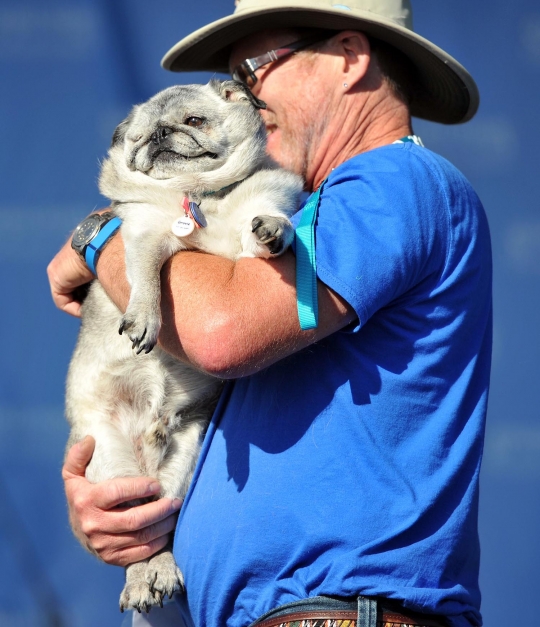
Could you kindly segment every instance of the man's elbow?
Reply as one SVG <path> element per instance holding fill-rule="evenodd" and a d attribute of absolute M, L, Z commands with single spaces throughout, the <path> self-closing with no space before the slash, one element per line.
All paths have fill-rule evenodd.
<path fill-rule="evenodd" d="M 195 366 L 213 376 L 225 379 L 230 379 L 249 374 L 252 370 L 242 334 L 235 323 L 226 319 L 218 320 L 214 317 L 207 325 L 205 323 L 187 347 L 185 342 L 184 347 L 189 358 Z"/>

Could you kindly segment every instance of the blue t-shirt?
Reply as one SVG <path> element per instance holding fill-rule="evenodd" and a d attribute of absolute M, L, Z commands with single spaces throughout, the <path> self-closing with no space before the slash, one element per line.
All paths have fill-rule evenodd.
<path fill-rule="evenodd" d="M 228 384 L 210 427 L 192 485 L 179 517 L 173 552 L 185 576 L 187 594 L 180 602 L 183 612 L 196 627 L 244 627 L 269 610 L 286 603 L 318 595 L 372 595 L 401 600 L 410 610 L 447 615 L 452 627 L 480 626 L 478 577 L 479 549 L 477 529 L 478 478 L 481 460 L 491 352 L 491 257 L 488 227 L 480 201 L 465 178 L 448 162 L 422 147 L 409 143 L 387 146 L 356 156 L 332 171 L 322 191 L 316 228 L 317 271 L 319 279 L 348 301 L 356 311 L 359 322 L 259 372 Z"/>

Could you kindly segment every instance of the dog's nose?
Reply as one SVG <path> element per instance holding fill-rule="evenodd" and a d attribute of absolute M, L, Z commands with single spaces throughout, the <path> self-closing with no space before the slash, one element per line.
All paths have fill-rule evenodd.
<path fill-rule="evenodd" d="M 163 126 L 164 127 L 158 127 L 158 129 L 151 135 L 151 139 L 154 144 L 158 145 L 166 139 L 166 137 L 174 132 L 171 128 Z"/>

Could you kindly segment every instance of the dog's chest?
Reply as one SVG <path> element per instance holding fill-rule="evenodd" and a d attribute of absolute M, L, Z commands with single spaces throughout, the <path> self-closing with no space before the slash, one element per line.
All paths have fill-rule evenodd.
<path fill-rule="evenodd" d="M 132 244 L 138 246 L 151 247 L 157 244 L 156 238 L 166 238 L 171 247 L 171 253 L 183 249 L 196 249 L 234 259 L 240 251 L 240 233 L 242 226 L 233 212 L 224 209 L 224 205 L 227 201 L 223 198 L 204 198 L 191 201 L 187 196 L 180 195 L 173 198 L 165 196 L 154 203 L 124 203 L 116 208 L 116 212 L 123 220 L 122 232 L 127 245 Z M 188 204 L 194 202 L 195 206 Z M 137 240 L 136 245 L 133 239 Z"/>
<path fill-rule="evenodd" d="M 173 222 L 180 217 L 186 215 L 182 205 L 184 196 L 176 196 L 154 194 L 154 197 L 148 199 L 148 202 L 127 202 L 119 204 L 115 208 L 115 212 L 122 220 L 124 229 L 128 228 L 131 231 L 146 231 L 150 233 L 155 233 L 167 231 L 171 231 Z"/>

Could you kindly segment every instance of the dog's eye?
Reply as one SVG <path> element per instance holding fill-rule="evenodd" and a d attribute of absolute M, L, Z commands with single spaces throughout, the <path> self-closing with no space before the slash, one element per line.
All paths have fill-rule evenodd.
<path fill-rule="evenodd" d="M 185 124 L 192 127 L 196 127 L 195 128 L 199 127 L 203 124 L 204 120 L 203 118 L 195 117 L 196 116 L 191 116 L 186 119 L 184 123 Z"/>

